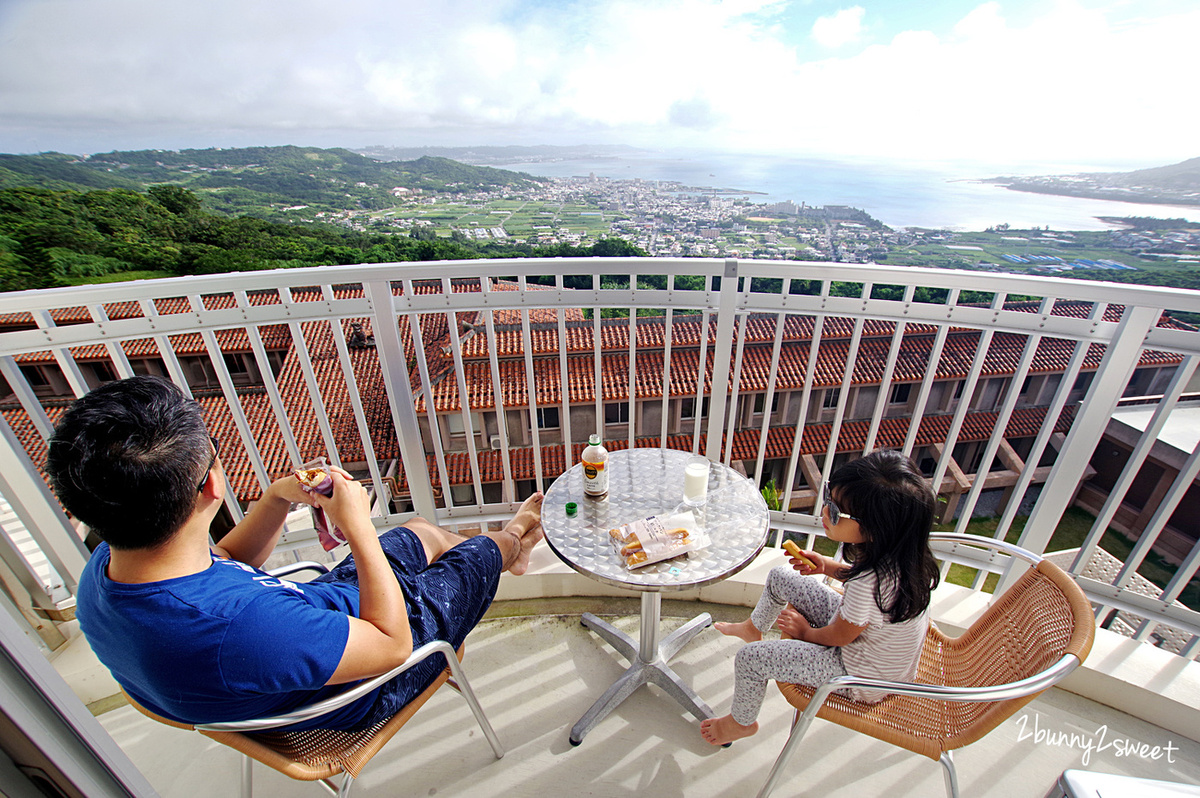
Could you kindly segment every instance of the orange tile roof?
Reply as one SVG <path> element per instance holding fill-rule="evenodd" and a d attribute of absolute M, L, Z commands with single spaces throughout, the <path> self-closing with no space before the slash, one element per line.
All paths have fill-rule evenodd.
<path fill-rule="evenodd" d="M 221 352 L 238 353 L 248 353 L 252 351 L 248 331 L 244 328 L 214 330 Z M 265 348 L 269 351 L 285 350 L 291 348 L 291 335 L 286 325 L 264 325 L 259 327 L 260 337 Z M 207 351 L 202 336 L 196 332 L 168 336 L 172 346 L 178 356 L 206 355 Z M 149 337 L 118 342 L 128 358 L 135 359 L 161 356 L 157 343 Z M 78 362 L 110 361 L 107 347 L 101 343 L 70 348 L 70 353 Z M 15 359 L 19 364 L 53 363 L 54 359 L 50 350 L 17 355 Z"/>
<path fill-rule="evenodd" d="M 672 316 L 671 347 L 699 346 L 702 315 L 698 313 L 682 313 Z M 665 317 L 638 317 L 634 342 L 638 349 L 663 349 L 666 338 L 666 322 Z M 573 320 L 568 316 L 566 325 L 566 352 L 593 351 L 595 331 L 593 320 Z M 557 319 L 553 310 L 546 310 L 551 315 L 544 324 L 533 327 L 531 337 L 534 355 L 558 354 L 559 348 Z M 628 350 L 630 337 L 629 318 L 601 319 L 601 348 Z M 495 323 L 498 357 L 524 356 L 521 327 L 505 326 L 498 313 Z M 776 334 L 777 314 L 751 314 L 746 322 L 746 343 L 773 343 Z M 786 315 L 783 342 L 811 341 L 815 325 L 815 315 Z M 821 327 L 821 340 L 850 339 L 857 319 L 842 316 L 826 316 Z M 1074 300 L 1058 300 L 1050 315 L 1084 318 L 1091 312 L 1091 303 Z M 896 323 L 875 319 L 866 319 L 863 328 L 863 337 L 892 337 Z M 481 335 L 463 343 L 464 359 L 488 357 L 487 338 Z M 905 335 L 934 335 L 938 330 L 933 324 L 907 323 Z M 1039 302 L 1011 302 L 1004 305 L 1006 310 L 1034 313 L 1040 309 Z M 1118 322 L 1124 307 L 1110 305 L 1104 310 L 1103 321 Z M 1159 327 L 1177 329 L 1191 329 L 1164 312 Z M 714 339 L 717 322 L 714 314 L 709 321 L 709 340 Z M 952 327 L 951 332 L 972 332 L 970 328 Z M 735 340 L 743 320 L 735 320 Z"/>
<path fill-rule="evenodd" d="M 365 457 L 333 338 L 334 330 L 328 322 L 309 322 L 301 325 L 324 405 L 314 413 L 295 349 L 289 350 L 277 380 L 287 418 L 276 421 L 264 387 L 239 390 L 238 396 L 269 474 L 275 477 L 291 469 L 279 423 L 291 424 L 303 457 L 324 453 L 316 412 L 328 416 L 343 462 L 355 462 Z M 350 359 L 377 459 L 386 460 L 400 456 L 386 391 L 375 348 L 350 349 Z M 425 354 L 430 366 L 433 401 L 437 413 L 458 411 L 460 399 L 449 350 L 450 322 L 445 312 L 422 314 L 419 319 Z M 260 489 L 244 454 L 234 420 L 222 396 L 198 394 L 212 431 L 221 439 L 231 482 L 242 501 L 257 499 Z M 677 316 L 672 326 L 671 396 L 693 395 L 699 371 L 701 316 Z M 639 399 L 662 398 L 664 318 L 637 320 L 636 395 Z M 592 323 L 571 313 L 567 327 L 568 356 L 568 403 L 593 403 Z M 628 318 L 602 322 L 603 355 L 601 394 L 607 399 L 627 401 L 629 385 Z M 557 324 L 545 324 L 532 318 L 536 405 L 558 404 L 563 401 L 557 354 Z M 776 316 L 752 316 L 747 322 L 747 339 L 739 391 L 750 392 L 766 390 Z M 497 327 L 502 400 L 510 408 L 529 404 L 519 324 Z M 814 318 L 788 316 L 776 388 L 797 391 L 803 384 Z M 819 389 L 841 385 L 853 319 L 832 316 L 824 322 L 815 383 Z M 493 409 L 495 402 L 484 334 L 464 339 L 464 372 L 471 409 Z M 890 323 L 868 322 L 852 380 L 859 385 L 880 382 L 894 326 Z M 893 379 L 898 382 L 923 380 L 935 329 L 927 325 L 908 325 Z M 980 333 L 958 328 L 951 333 L 937 368 L 937 379 L 961 379 L 969 370 Z M 984 376 L 1011 375 L 1019 359 L 1025 337 L 1006 333 L 995 335 L 985 361 Z M 1034 373 L 1062 371 L 1074 347 L 1070 342 L 1043 338 L 1033 367 Z M 245 330 L 217 331 L 222 348 L 248 347 Z M 198 333 L 171 337 L 179 352 L 204 351 Z M 26 449 L 36 458 L 44 456 L 44 446 L 25 418 Z M 287 326 L 273 325 L 262 333 L 281 348 L 291 343 Z M 1180 361 L 1177 355 L 1146 351 L 1142 364 L 1166 365 Z M 414 339 L 408 316 L 398 319 L 404 349 L 412 353 Z M 125 343 L 129 354 L 158 352 L 151 339 Z M 159 302 L 161 312 L 187 312 L 186 299 Z M 414 282 L 414 293 L 440 293 L 440 281 Z M 141 313 L 135 302 L 109 307 L 110 316 Z M 294 289 L 295 301 L 318 301 L 321 293 L 316 289 Z M 478 280 L 454 280 L 452 291 L 479 291 Z M 1092 344 L 1084 369 L 1096 369 L 1103 350 Z M 253 303 L 278 303 L 276 292 L 254 292 Z M 340 297 L 362 295 L 359 286 L 336 286 L 333 292 Z M 704 358 L 704 391 L 711 386 L 712 352 Z M 478 313 L 456 313 L 458 325 L 478 324 Z M 24 413 L 20 408 L 4 411 L 16 430 Z M 864 421 L 843 425 L 843 440 L 850 440 Z M 809 425 L 804 446 L 820 437 L 821 425 Z M 734 434 L 736 452 L 743 448 L 746 435 L 758 436 L 755 430 Z M 885 422 L 879 445 L 890 445 L 889 431 L 898 421 Z M 921 435 L 941 422 L 930 416 L 922 421 Z M 561 457 L 561 447 L 543 447 L 547 458 Z M 351 320 L 342 320 L 336 333 L 347 336 Z M 412 385 L 420 385 L 414 361 L 410 359 Z M 209 300 L 233 306 L 231 294 Z M 80 347 L 100 357 L 104 347 Z M 79 309 L 65 309 L 55 319 L 69 317 Z M 417 412 L 424 413 L 424 398 L 418 393 Z M 366 334 L 371 335 L 370 319 L 361 319 Z M 715 333 L 716 318 L 710 318 L 709 337 Z M 480 457 L 498 459 L 498 453 L 483 452 Z M 984 425 L 979 432 L 985 440 L 990 427 Z M 1066 303 L 1061 312 L 1073 312 L 1074 305 Z M 513 290 L 502 282 L 496 290 Z M 754 458 L 756 445 L 744 457 Z M 527 456 L 531 475 L 532 453 Z"/>
<path fill-rule="evenodd" d="M 936 380 L 963 379 L 969 373 L 981 336 L 977 331 L 951 332 L 936 366 Z M 905 335 L 892 378 L 895 383 L 923 381 L 928 368 L 934 338 L 923 334 Z M 988 348 L 982 371 L 983 378 L 1013 374 L 1019 363 L 1026 336 L 997 332 Z M 882 379 L 891 343 L 889 338 L 863 338 L 854 366 L 852 383 L 856 385 L 878 384 Z M 821 340 L 813 385 L 822 389 L 841 385 L 850 348 L 848 340 Z M 602 354 L 602 396 L 609 401 L 628 401 L 629 351 L 619 350 Z M 757 345 L 744 348 L 739 392 L 761 392 L 767 389 L 772 352 L 770 345 Z M 797 390 L 803 387 L 810 344 L 806 341 L 783 345 L 776 382 L 776 390 Z M 639 349 L 636 353 L 637 378 L 635 385 L 638 399 L 662 398 L 663 350 Z M 699 348 L 672 348 L 670 396 L 685 396 L 695 394 L 699 359 Z M 495 409 L 489 362 L 476 360 L 464 362 L 464 378 L 470 394 L 468 405 L 474 410 Z M 563 402 L 558 357 L 538 357 L 533 360 L 537 406 Z M 506 357 L 498 362 L 504 405 L 520 407 L 529 404 L 523 359 Z M 568 356 L 569 403 L 594 403 L 592 354 Z M 1031 370 L 1033 374 L 1062 372 L 1066 368 L 1076 345 L 1063 339 L 1043 338 L 1039 343 Z M 443 379 L 432 388 L 435 411 L 452 413 L 461 409 L 457 380 Z M 1180 362 L 1179 355 L 1147 350 L 1142 357 L 1142 365 L 1167 365 Z M 1097 369 L 1104 350 L 1098 345 L 1090 345 L 1083 369 Z M 711 390 L 712 352 L 705 359 L 704 391 Z M 425 411 L 424 399 L 418 396 L 418 410 Z"/>
<path fill-rule="evenodd" d="M 671 336 L 672 347 L 695 347 L 700 345 L 702 318 L 701 314 L 678 314 L 672 317 Z M 635 342 L 638 349 L 663 349 L 666 341 L 666 317 L 639 317 L 636 325 Z M 595 338 L 594 320 L 568 320 L 565 326 L 568 352 L 589 352 L 593 350 Z M 630 337 L 628 318 L 601 319 L 601 349 L 628 349 Z M 534 355 L 558 354 L 558 328 L 555 318 L 530 330 Z M 746 342 L 774 342 L 776 315 L 754 314 L 746 325 Z M 519 327 L 496 326 L 497 349 L 499 357 L 523 356 L 522 333 Z M 789 315 L 785 318 L 783 341 L 801 341 L 811 339 L 815 322 L 814 317 Z M 854 320 L 849 317 L 826 317 L 822 329 L 822 339 L 849 338 L 853 332 Z M 480 335 L 463 344 L 463 358 L 487 358 L 489 353 L 486 337 Z M 895 324 L 869 319 L 864 326 L 864 335 L 892 335 Z M 908 331 L 932 334 L 937 331 L 932 325 L 908 325 Z M 715 339 L 717 320 L 711 315 L 708 327 L 708 341 Z"/>
<path fill-rule="evenodd" d="M 1046 415 L 1046 408 L 1032 407 L 1014 411 L 1006 428 L 1006 438 L 1033 437 L 1040 431 Z M 987 441 L 998 421 L 997 412 L 968 412 L 958 439 L 961 443 Z M 952 422 L 952 415 L 937 415 L 923 418 L 915 442 L 917 448 L 945 442 Z M 774 427 L 769 429 L 764 458 L 768 460 L 790 459 L 795 432 L 794 427 Z M 883 420 L 875 445 L 879 448 L 902 448 L 911 422 L 908 416 Z M 811 423 L 805 425 L 800 450 L 801 455 L 825 455 L 833 425 Z M 865 444 L 870 421 L 850 421 L 841 426 L 836 452 L 861 452 Z M 533 480 L 536 474 L 532 448 L 522 447 L 509 450 L 510 473 L 513 480 Z M 446 453 L 447 473 L 451 485 L 473 484 L 469 452 Z M 757 456 L 760 429 L 745 429 L 734 433 L 732 460 L 754 460 Z M 501 451 L 483 450 L 477 453 L 481 479 L 484 483 L 502 481 L 505 475 Z M 561 443 L 541 446 L 543 475 L 552 479 L 565 470 Z M 692 438 L 691 434 L 667 436 L 665 448 L 691 451 Z M 1057 432 L 1069 431 L 1074 415 L 1074 408 L 1068 406 L 1054 423 Z M 637 448 L 654 448 L 660 446 L 659 437 L 653 436 L 634 440 Z M 605 441 L 604 445 L 612 452 L 628 448 L 627 439 Z M 578 443 L 571 446 L 572 465 L 577 462 L 586 443 Z M 436 461 L 431 456 L 427 465 L 431 474 L 436 474 Z"/>

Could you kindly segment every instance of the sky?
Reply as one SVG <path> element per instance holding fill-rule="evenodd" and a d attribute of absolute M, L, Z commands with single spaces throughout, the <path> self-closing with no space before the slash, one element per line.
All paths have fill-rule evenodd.
<path fill-rule="evenodd" d="M 295 144 L 320 147 L 622 144 L 658 150 L 709 150 L 920 162 L 980 162 L 1029 172 L 1069 164 L 1131 168 L 1169 164 L 1200 155 L 1200 105 L 1194 98 L 1200 63 L 1191 52 L 1200 38 L 1200 2 L 1191 0 L 449 0 L 0 0 L 0 153 L 55 151 L 83 154 L 123 149 L 171 149 Z"/>

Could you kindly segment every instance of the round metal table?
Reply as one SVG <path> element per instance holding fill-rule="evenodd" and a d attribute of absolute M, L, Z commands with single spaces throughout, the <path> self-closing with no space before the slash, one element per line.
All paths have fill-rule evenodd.
<path fill-rule="evenodd" d="M 684 468 L 690 453 L 666 449 L 635 449 L 612 452 L 609 457 L 609 493 L 602 499 L 587 498 L 583 492 L 582 465 L 575 464 L 548 488 L 542 508 L 542 523 L 548 545 L 561 560 L 576 571 L 603 583 L 641 592 L 640 640 L 636 641 L 589 612 L 582 615 L 582 623 L 603 638 L 631 663 L 627 671 L 603 694 L 573 727 L 569 741 L 577 746 L 590 729 L 643 684 L 654 682 L 699 719 L 714 717 L 712 711 L 667 664 L 680 649 L 713 620 L 707 612 L 695 617 L 660 641 L 661 594 L 713 584 L 741 570 L 754 559 L 766 543 L 769 515 L 766 504 L 752 481 L 720 463 L 710 464 L 707 498 L 696 514 L 712 543 L 704 549 L 629 571 L 612 545 L 608 530 L 647 517 L 671 512 L 682 504 Z M 566 515 L 565 504 L 575 501 L 579 510 L 573 518 Z"/>

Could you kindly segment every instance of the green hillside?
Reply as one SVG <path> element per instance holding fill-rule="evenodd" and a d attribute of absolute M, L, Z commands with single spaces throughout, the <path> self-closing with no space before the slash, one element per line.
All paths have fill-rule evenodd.
<path fill-rule="evenodd" d="M 1177 164 L 1167 166 L 1143 169 L 1124 173 L 1115 173 L 1106 177 L 1115 185 L 1122 185 L 1131 188 L 1145 186 L 1167 191 L 1200 193 L 1200 158 L 1193 158 Z"/>
<path fill-rule="evenodd" d="M 53 189 L 72 189 L 79 190 L 92 189 L 123 188 L 137 190 L 145 188 L 140 182 L 111 172 L 94 169 L 82 164 L 76 156 L 53 152 L 33 156 L 0 154 L 0 188 L 31 186 Z"/>
<path fill-rule="evenodd" d="M 23 186 L 63 190 L 119 188 L 144 191 L 151 185 L 172 184 L 189 189 L 211 210 L 231 214 L 249 214 L 265 218 L 278 218 L 283 209 L 304 205 L 315 211 L 374 210 L 391 207 L 395 202 L 394 189 L 401 188 L 414 192 L 462 193 L 520 185 L 541 181 L 527 174 L 486 167 L 476 167 L 437 157 L 422 157 L 412 161 L 381 162 L 344 149 L 326 149 L 286 146 L 232 149 L 115 151 L 83 157 L 53 153 L 34 155 L 0 155 L 0 188 Z"/>
<path fill-rule="evenodd" d="M 1023 177 L 999 177 L 986 180 L 1019 191 L 1119 201 L 1187 205 L 1200 205 L 1200 158 L 1194 158 L 1172 165 L 1122 172 Z"/>

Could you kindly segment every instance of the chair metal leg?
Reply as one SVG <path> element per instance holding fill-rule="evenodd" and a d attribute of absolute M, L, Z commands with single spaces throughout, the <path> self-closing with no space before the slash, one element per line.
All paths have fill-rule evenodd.
<path fill-rule="evenodd" d="M 252 782 L 252 772 L 253 760 L 248 756 L 242 755 L 241 780 L 241 794 L 243 798 L 252 798 L 253 787 Z"/>
<path fill-rule="evenodd" d="M 347 798 L 349 795 L 354 782 L 354 776 L 347 772 L 344 772 L 341 784 L 337 792 L 337 798 Z"/>
<path fill-rule="evenodd" d="M 948 798 L 959 798 L 958 784 L 956 771 L 951 751 L 946 751 L 941 754 L 940 761 L 944 768 L 944 779 Z"/>
<path fill-rule="evenodd" d="M 757 798 L 767 798 L 782 776 L 786 765 L 815 717 L 815 710 L 812 714 L 796 712 L 792 728 L 787 741 L 771 770 L 765 783 L 758 794 Z"/>
<path fill-rule="evenodd" d="M 462 667 L 449 644 L 443 644 L 447 651 L 445 655 L 451 671 L 450 683 L 466 701 L 476 719 L 492 749 L 496 758 L 502 758 L 505 752 L 495 732 L 490 724 L 469 683 Z"/>

